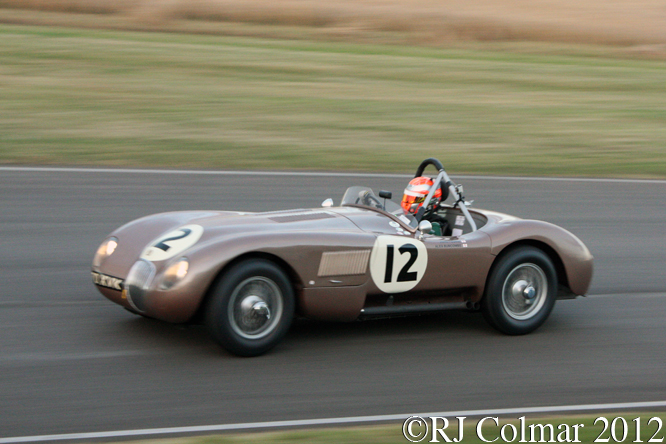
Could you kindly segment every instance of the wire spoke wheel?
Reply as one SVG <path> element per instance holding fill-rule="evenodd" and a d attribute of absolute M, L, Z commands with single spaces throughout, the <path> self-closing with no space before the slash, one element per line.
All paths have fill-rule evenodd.
<path fill-rule="evenodd" d="M 546 276 L 543 270 L 538 266 L 531 263 L 516 266 L 508 275 L 504 283 L 502 293 L 502 302 L 505 310 L 509 316 L 517 320 L 523 320 L 531 318 L 538 313 L 545 303 L 548 292 L 548 284 Z"/>
<path fill-rule="evenodd" d="M 281 341 L 291 324 L 294 315 L 295 303 L 293 285 L 288 276 L 279 266 L 268 260 L 257 258 L 242 261 L 229 267 L 217 280 L 212 290 L 207 304 L 205 316 L 207 328 L 213 339 L 230 352 L 240 356 L 257 356 L 267 352 Z"/>
<path fill-rule="evenodd" d="M 520 335 L 529 333 L 535 330 L 545 322 L 553 308 L 557 294 L 558 283 L 556 270 L 551 259 L 543 250 L 530 246 L 517 246 L 503 253 L 494 264 L 489 276 L 481 306 L 485 318 L 492 326 L 504 333 L 512 335 Z"/>
<path fill-rule="evenodd" d="M 276 283 L 266 277 L 256 276 L 247 279 L 239 284 L 235 289 L 230 298 L 228 314 L 231 327 L 238 335 L 247 339 L 260 339 L 271 333 L 279 323 L 283 311 L 282 294 Z"/>

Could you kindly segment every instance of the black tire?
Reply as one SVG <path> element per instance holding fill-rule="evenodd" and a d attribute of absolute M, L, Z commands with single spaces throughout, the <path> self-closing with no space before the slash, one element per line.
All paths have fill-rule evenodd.
<path fill-rule="evenodd" d="M 294 293 L 292 285 L 286 274 L 275 263 L 262 259 L 250 259 L 234 265 L 217 281 L 207 302 L 205 317 L 205 323 L 211 337 L 229 352 L 241 356 L 257 356 L 267 352 L 283 338 L 290 326 L 294 315 Z"/>
<path fill-rule="evenodd" d="M 535 330 L 545 322 L 552 310 L 556 299 L 558 283 L 556 270 L 548 255 L 541 250 L 531 246 L 521 246 L 509 251 L 501 257 L 493 267 L 488 279 L 482 304 L 482 311 L 486 320 L 499 331 L 511 335 L 521 335 L 529 333 Z"/>

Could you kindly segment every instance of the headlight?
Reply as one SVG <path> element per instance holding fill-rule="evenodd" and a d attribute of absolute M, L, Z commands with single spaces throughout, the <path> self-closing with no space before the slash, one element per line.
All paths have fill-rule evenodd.
<path fill-rule="evenodd" d="M 161 290 L 168 290 L 170 289 L 183 279 L 184 279 L 188 272 L 189 268 L 189 262 L 187 258 L 184 257 L 179 259 L 168 267 L 164 273 L 164 276 L 161 282 L 159 288 Z"/>
<path fill-rule="evenodd" d="M 94 257 L 93 262 L 93 266 L 96 267 L 100 266 L 103 260 L 110 256 L 114 252 L 117 247 L 118 243 L 118 238 L 112 237 L 104 241 L 99 247 Z"/>

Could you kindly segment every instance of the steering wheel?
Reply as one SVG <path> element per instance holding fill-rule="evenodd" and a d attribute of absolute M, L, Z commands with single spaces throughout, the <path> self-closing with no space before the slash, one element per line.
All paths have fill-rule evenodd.
<path fill-rule="evenodd" d="M 373 195 L 368 191 L 362 191 L 359 195 L 355 202 L 357 205 L 360 201 L 361 204 L 369 206 L 374 205 L 376 208 L 383 209 L 383 206 L 379 200 Z"/>
<path fill-rule="evenodd" d="M 444 169 L 443 165 L 438 159 L 434 158 L 428 158 L 423 161 L 419 166 L 414 177 L 418 177 L 422 176 L 425 169 L 428 165 L 432 165 L 439 171 Z M 439 186 L 441 190 L 442 194 L 441 202 L 443 202 L 448 198 L 449 194 L 449 188 L 448 184 L 441 180 Z"/>

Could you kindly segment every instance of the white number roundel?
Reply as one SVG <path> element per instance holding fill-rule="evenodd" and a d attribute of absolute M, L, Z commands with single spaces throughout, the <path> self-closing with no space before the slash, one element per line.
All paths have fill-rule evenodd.
<path fill-rule="evenodd" d="M 415 287 L 424 276 L 428 264 L 427 250 L 423 242 L 410 238 L 398 236 L 383 235 L 378 237 L 373 247 L 370 259 L 370 266 L 371 276 L 376 286 L 382 291 L 388 293 L 396 293 L 408 291 Z"/>
<path fill-rule="evenodd" d="M 161 261 L 171 258 L 193 246 L 200 238 L 203 232 L 203 226 L 193 224 L 184 226 L 165 234 L 151 242 L 149 246 L 145 248 L 140 257 L 147 260 L 154 261 Z"/>

